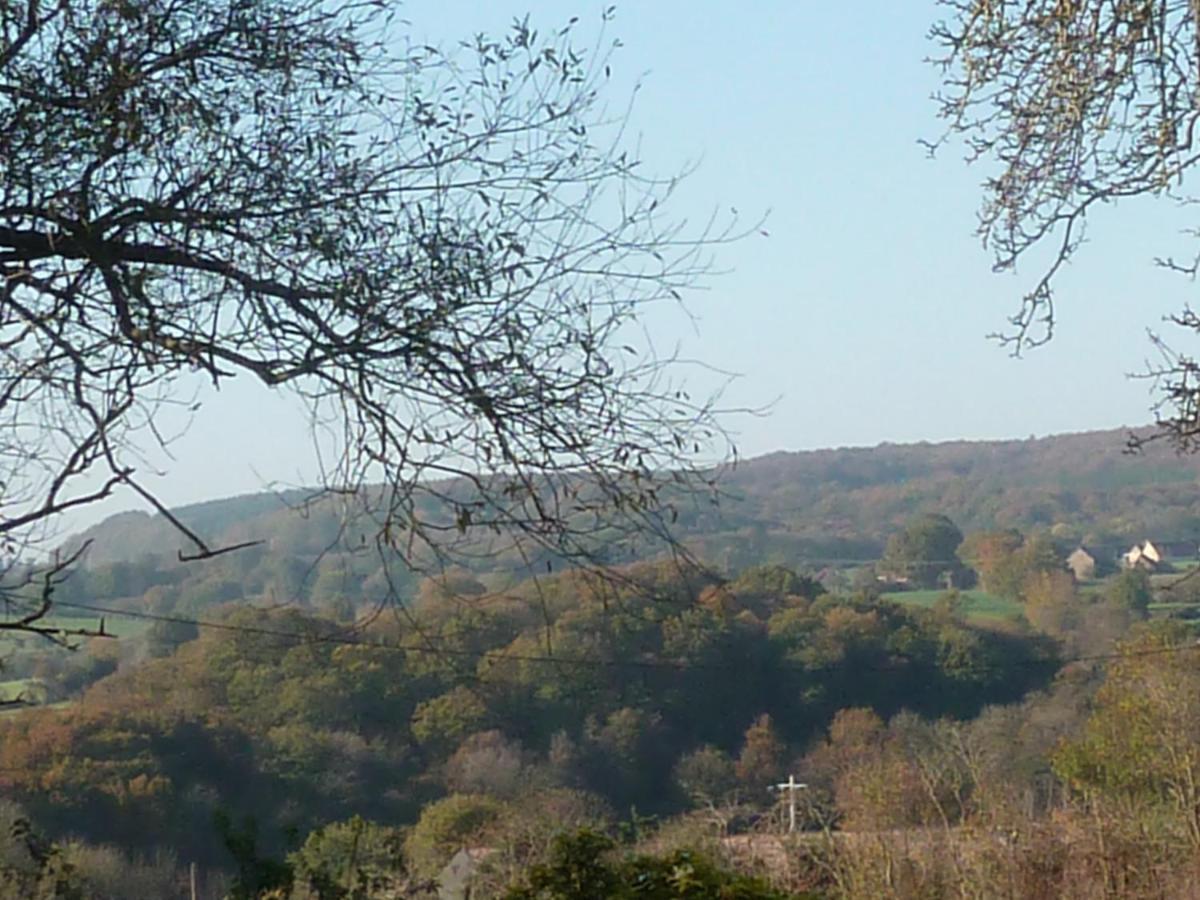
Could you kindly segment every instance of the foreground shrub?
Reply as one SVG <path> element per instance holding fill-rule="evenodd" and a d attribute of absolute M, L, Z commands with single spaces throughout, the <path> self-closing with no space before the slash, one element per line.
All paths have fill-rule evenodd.
<path fill-rule="evenodd" d="M 669 900 L 782 900 L 787 896 L 771 888 L 763 881 L 723 869 L 703 855 L 684 850 L 662 857 L 639 855 L 616 857 L 614 841 L 602 834 L 587 829 L 555 838 L 549 861 L 531 868 L 523 883 L 509 889 L 505 900 Z"/>

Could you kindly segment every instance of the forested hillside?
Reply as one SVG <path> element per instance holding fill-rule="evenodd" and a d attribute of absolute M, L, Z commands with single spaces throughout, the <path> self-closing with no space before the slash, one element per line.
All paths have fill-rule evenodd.
<path fill-rule="evenodd" d="M 900 445 L 776 454 L 743 462 L 726 482 L 731 498 L 717 514 L 688 520 L 689 532 L 716 557 L 742 549 L 758 559 L 808 559 L 813 564 L 877 556 L 890 534 L 916 512 L 941 512 L 966 531 L 999 528 L 1052 530 L 1065 541 L 1121 544 L 1148 535 L 1186 541 L 1200 535 L 1200 458 L 1177 455 L 1164 445 L 1152 445 L 1135 456 L 1127 452 L 1128 431 L 1107 431 L 1016 441 Z"/>
<path fill-rule="evenodd" d="M 1182 835 L 1189 813 L 1175 786 L 1198 771 L 1163 724 L 1200 718 L 1193 696 L 1129 705 L 1142 683 L 1159 692 L 1163 677 L 1192 679 L 1197 604 L 1196 555 L 1122 572 L 1110 558 L 1083 575 L 1067 570 L 1066 555 L 1082 541 L 1178 540 L 1194 533 L 1198 463 L 1159 451 L 1129 457 L 1120 432 L 1020 441 L 787 453 L 745 462 L 727 474 L 720 504 L 680 504 L 679 535 L 699 560 L 662 556 L 598 571 L 525 571 L 485 553 L 474 566 L 413 571 L 397 550 L 366 541 L 338 497 L 305 505 L 303 495 L 242 497 L 179 510 L 181 519 L 219 543 L 258 543 L 205 561 L 180 562 L 171 529 L 147 514 L 123 513 L 74 540 L 94 542 L 88 564 L 55 587 L 54 623 L 117 636 L 81 638 L 73 652 L 26 637 L 9 645 L 7 699 L 22 701 L 0 720 L 0 815 L 59 841 L 60 853 L 0 871 L 30 891 L 59 876 L 54 860 L 69 860 L 89 890 L 115 878 L 114 896 L 137 896 L 136 884 L 179 885 L 184 860 L 201 867 L 204 896 L 255 896 L 260 889 L 292 884 L 296 896 L 346 897 L 328 885 L 373 878 L 413 897 L 463 847 L 487 847 L 486 896 L 565 876 L 576 867 L 637 883 L 702 846 L 724 865 L 764 875 L 778 887 L 832 896 L 878 896 L 888 860 L 914 862 L 913 851 L 838 841 L 833 835 L 914 834 L 935 827 L 981 867 L 972 879 L 1044 877 L 1061 887 L 1080 858 L 1074 828 L 1090 841 L 1124 840 L 1131 872 L 1177 873 L 1179 861 L 1116 829 L 1112 804 L 1132 803 Z M 781 807 L 768 787 L 791 774 L 807 784 L 799 825 L 832 843 L 796 845 L 790 867 L 748 865 L 728 848 L 781 831 Z M 989 828 L 1036 828 L 1058 857 L 990 856 Z M 1140 758 L 1163 761 L 1163 771 L 1133 772 Z M 694 858 L 707 879 L 737 878 Z"/>
<path fill-rule="evenodd" d="M 706 497 L 680 500 L 676 533 L 710 562 L 733 569 L 764 562 L 814 566 L 879 558 L 888 536 L 916 512 L 941 511 L 966 531 L 995 528 L 1052 529 L 1061 540 L 1120 544 L 1146 537 L 1178 541 L 1200 539 L 1200 457 L 1177 455 L 1164 445 L 1152 445 L 1135 455 L 1126 452 L 1129 431 L 1105 431 L 1017 441 L 899 445 L 777 454 L 741 461 L 722 475 L 723 494 L 716 506 Z M 197 504 L 177 511 L 182 521 L 219 545 L 263 539 L 273 555 L 310 555 L 340 543 L 352 547 L 365 529 L 345 526 L 333 503 L 305 507 L 303 491 L 281 494 L 261 494 Z M 174 555 L 181 541 L 159 517 L 141 513 L 125 513 L 111 518 L 80 536 L 93 542 L 88 559 L 93 564 Z M 517 569 L 516 561 L 492 561 L 499 567 Z"/>
<path fill-rule="evenodd" d="M 551 835 L 572 824 L 605 827 L 634 813 L 673 816 L 710 805 L 747 804 L 744 816 L 770 802 L 767 787 L 800 761 L 844 707 L 871 709 L 884 718 L 907 711 L 929 717 L 971 718 L 988 704 L 1017 702 L 1031 689 L 1048 686 L 1061 662 L 1057 643 L 1030 630 L 1000 631 L 970 626 L 949 600 L 931 610 L 912 609 L 868 595 L 830 596 L 814 581 L 781 568 L 752 568 L 728 583 L 666 564 L 629 569 L 619 585 L 569 573 L 492 594 L 458 584 L 453 596 L 425 583 L 413 608 L 354 623 L 297 609 L 213 608 L 201 629 L 154 613 L 150 632 L 109 642 L 96 638 L 74 658 L 109 663 L 99 679 L 66 705 L 18 713 L 0 722 L 0 790 L 52 835 L 72 835 L 139 855 L 163 848 L 220 872 L 233 846 L 217 822 L 253 822 L 256 852 L 277 857 L 296 848 L 295 838 L 359 816 L 401 832 L 405 872 L 426 878 L 436 874 L 463 840 L 488 840 L 503 845 L 517 874 L 546 847 Z"/>

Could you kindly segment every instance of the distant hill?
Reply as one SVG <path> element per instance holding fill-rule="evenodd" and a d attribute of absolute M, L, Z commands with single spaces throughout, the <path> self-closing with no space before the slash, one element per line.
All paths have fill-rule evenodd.
<path fill-rule="evenodd" d="M 723 480 L 726 497 L 717 507 L 701 502 L 684 504 L 679 521 L 679 535 L 712 562 L 732 568 L 763 562 L 780 562 L 799 567 L 835 565 L 877 557 L 889 535 L 914 513 L 934 510 L 948 515 L 965 531 L 987 528 L 1051 529 L 1065 541 L 1119 543 L 1149 536 L 1161 540 L 1200 540 L 1200 457 L 1180 456 L 1157 444 L 1135 456 L 1125 452 L 1129 431 L 1117 430 L 1018 440 L 899 445 L 778 453 L 740 462 Z M 336 532 L 336 514 L 329 508 L 302 517 L 291 507 L 303 498 L 299 492 L 287 495 L 253 494 L 188 506 L 176 511 L 182 520 L 215 544 L 252 539 L 267 540 L 271 552 L 304 557 L 322 551 Z M 184 542 L 159 516 L 136 512 L 115 515 L 72 540 L 92 539 L 89 565 L 173 555 Z"/>
<path fill-rule="evenodd" d="M 1116 544 L 1146 536 L 1179 541 L 1200 539 L 1200 457 L 1180 456 L 1164 445 L 1154 444 L 1137 454 L 1127 453 L 1129 430 L 1112 430 L 1025 440 L 928 443 L 771 454 L 742 463 L 725 483 L 731 498 L 720 516 L 687 523 L 686 534 L 719 560 L 722 554 L 745 554 L 762 561 L 804 560 L 815 566 L 879 554 L 888 536 L 914 513 L 933 511 L 945 513 L 965 531 L 1004 527 L 1051 530 L 1064 541 Z"/>
<path fill-rule="evenodd" d="M 127 511 L 110 516 L 94 526 L 68 539 L 67 546 L 73 549 L 89 539 L 92 543 L 88 553 L 88 564 L 93 565 L 123 561 L 134 561 L 145 557 L 174 556 L 179 548 L 193 551 L 161 515 L 140 511 Z M 265 492 L 211 500 L 178 508 L 172 511 L 184 525 L 208 539 L 220 539 L 254 526 L 261 518 L 268 532 L 279 524 L 268 522 L 272 517 L 283 514 L 290 518 L 294 507 L 301 504 L 306 494 L 302 490 L 278 493 Z"/>

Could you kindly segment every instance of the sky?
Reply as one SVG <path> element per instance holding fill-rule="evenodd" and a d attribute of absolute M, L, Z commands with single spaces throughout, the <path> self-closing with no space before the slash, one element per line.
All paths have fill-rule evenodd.
<path fill-rule="evenodd" d="M 770 407 L 765 415 L 734 415 L 727 423 L 744 458 L 774 451 L 959 439 L 1015 438 L 1144 423 L 1151 418 L 1149 383 L 1127 377 L 1143 369 L 1152 351 L 1145 332 L 1190 299 L 1194 284 L 1153 267 L 1154 256 L 1189 252 L 1181 211 L 1153 201 L 1105 209 L 1091 222 L 1091 240 L 1059 280 L 1059 329 L 1053 343 L 1018 360 L 985 336 L 1004 327 L 1036 269 L 998 276 L 974 232 L 983 171 L 963 165 L 961 148 L 951 145 L 932 160 L 918 141 L 941 134 L 931 95 L 938 85 L 926 32 L 940 13 L 932 0 L 844 3 L 689 0 L 619 2 L 608 30 L 625 44 L 613 59 L 612 104 L 622 106 L 639 83 L 629 125 L 649 169 L 668 175 L 697 162 L 671 210 L 694 220 L 733 206 L 748 220 L 765 214 L 768 238 L 757 234 L 718 251 L 716 275 L 686 301 L 697 322 L 664 317 L 654 338 L 737 376 L 724 395 L 731 407 Z M 155 484 L 173 505 L 258 490 L 273 482 L 303 482 L 314 473 L 305 420 L 294 404 L 242 383 L 209 398 Z M 412 0 L 401 7 L 415 42 L 449 46 L 477 31 L 496 32 L 527 12 L 537 27 L 556 27 L 576 15 L 586 36 L 608 4 L 566 0 L 547 2 Z"/>

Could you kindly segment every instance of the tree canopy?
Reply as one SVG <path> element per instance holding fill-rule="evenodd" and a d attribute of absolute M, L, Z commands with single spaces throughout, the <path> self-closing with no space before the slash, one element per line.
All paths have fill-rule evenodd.
<path fill-rule="evenodd" d="M 663 213 L 677 180 L 646 173 L 604 104 L 612 47 L 604 33 L 589 51 L 575 47 L 574 26 L 543 33 L 521 20 L 499 39 L 480 35 L 451 50 L 410 44 L 387 3 L 307 0 L 133 0 L 48 3 L 0 0 L 0 530 L 12 557 L 65 510 L 128 489 L 169 515 L 144 480 L 146 450 L 170 439 L 163 423 L 186 413 L 200 386 L 244 377 L 300 397 L 317 423 L 324 485 L 369 506 L 375 540 L 412 556 L 423 547 L 446 553 L 464 535 L 504 533 L 528 552 L 590 559 L 601 520 L 608 540 L 664 529 L 662 480 L 691 482 L 718 432 L 710 403 L 688 397 L 675 363 L 636 343 L 632 326 L 649 303 L 676 300 L 708 268 L 708 248 L 732 234 L 713 225 L 691 232 Z M 173 518 L 197 557 L 216 553 L 201 534 Z"/>
<path fill-rule="evenodd" d="M 955 573 L 961 566 L 956 553 L 964 535 L 949 518 L 942 514 L 926 513 L 911 518 L 902 529 L 889 538 L 881 565 L 888 573 L 930 587 L 936 586 L 945 573 Z"/>

